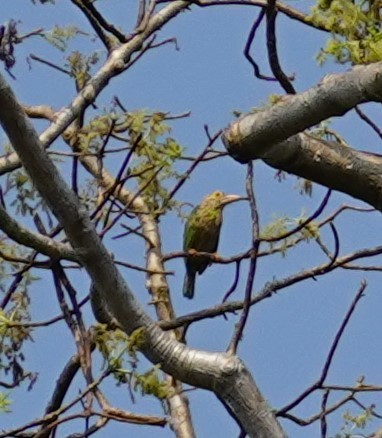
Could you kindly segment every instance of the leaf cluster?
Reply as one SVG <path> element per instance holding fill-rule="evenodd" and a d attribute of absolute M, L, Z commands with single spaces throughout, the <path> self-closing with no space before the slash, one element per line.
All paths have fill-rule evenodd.
<path fill-rule="evenodd" d="M 365 429 L 368 424 L 369 424 L 373 417 L 372 411 L 374 407 L 373 405 L 363 410 L 360 414 L 356 415 L 351 414 L 350 411 L 346 411 L 343 415 L 344 423 L 345 423 L 342 429 L 342 433 L 336 434 L 334 438 L 349 438 L 357 436 L 364 436 L 362 435 L 356 435 L 357 431 Z"/>
<path fill-rule="evenodd" d="M 170 135 L 171 129 L 166 122 L 166 113 L 158 111 L 154 112 L 140 110 L 120 113 L 112 112 L 103 114 L 92 119 L 82 128 L 78 136 L 80 151 L 98 154 L 103 150 L 105 137 L 109 136 L 114 139 L 127 144 L 127 153 L 131 154 L 129 166 L 125 178 L 131 182 L 135 182 L 132 188 L 144 198 L 150 211 L 154 213 L 163 213 L 163 205 L 168 209 L 174 208 L 176 202 L 168 200 L 169 192 L 168 186 L 169 182 L 180 177 L 179 173 L 175 170 L 175 165 L 182 155 L 183 147 Z"/>
<path fill-rule="evenodd" d="M 114 331 L 108 330 L 105 325 L 99 324 L 96 328 L 96 344 L 105 361 L 104 366 L 108 367 L 118 385 L 127 384 L 135 391 L 139 390 L 142 395 L 152 395 L 160 399 L 164 399 L 170 394 L 171 388 L 160 376 L 159 371 L 159 367 L 155 366 L 147 371 L 142 373 L 137 370 L 139 364 L 137 353 L 145 341 L 144 329 L 140 328 L 136 330 L 129 336 L 118 329 Z"/>
<path fill-rule="evenodd" d="M 96 345 L 110 369 L 119 382 L 125 380 L 125 374 L 130 372 L 125 370 L 126 358 L 128 358 L 132 367 L 135 368 L 138 363 L 137 353 L 145 341 L 144 329 L 140 328 L 136 330 L 129 336 L 120 330 L 110 330 L 103 324 L 98 324 L 96 327 Z"/>
<path fill-rule="evenodd" d="M 111 373 L 119 384 L 126 383 L 131 373 L 131 364 L 127 370 L 126 359 L 126 352 L 129 356 L 129 337 L 125 333 L 120 330 L 110 330 L 103 324 L 97 324 L 96 329 L 96 334 L 95 338 L 97 347 L 104 359 L 104 367 L 108 367 Z M 130 356 L 131 362 L 134 367 L 137 360 L 136 357 Z"/>
<path fill-rule="evenodd" d="M 312 13 L 309 18 L 312 23 L 326 28 L 331 31 L 331 36 L 328 40 L 326 46 L 322 48 L 317 57 L 319 64 L 324 63 L 330 56 L 338 62 L 342 64 L 349 63 L 353 65 L 360 64 L 366 64 L 382 60 L 382 39 L 380 9 L 380 2 L 372 0 L 319 0 L 316 5 L 312 8 Z"/>
<path fill-rule="evenodd" d="M 84 55 L 77 51 L 73 51 L 67 58 L 66 66 L 69 70 L 72 76 L 75 80 L 76 87 L 77 91 L 83 89 L 87 82 L 91 77 L 91 71 L 92 67 L 96 65 L 99 60 L 99 56 L 98 52 L 94 52 L 88 55 Z"/>
<path fill-rule="evenodd" d="M 16 191 L 14 200 L 11 202 L 11 206 L 15 208 L 16 214 L 21 214 L 22 216 L 33 215 L 39 208 L 43 208 L 43 210 L 47 211 L 44 203 L 40 195 L 31 182 L 30 178 L 22 168 L 16 171 L 11 173 L 8 178 L 8 188 Z"/>
<path fill-rule="evenodd" d="M 29 310 L 30 304 L 28 295 L 26 291 L 26 284 L 23 284 L 12 296 L 10 309 L 5 312 L 0 310 L 0 375 L 11 376 L 11 386 L 16 387 L 27 378 L 30 380 L 30 388 L 36 379 L 36 375 L 30 372 L 25 370 L 22 364 L 25 360 L 25 356 L 23 352 L 23 346 L 26 340 L 32 340 L 31 329 L 24 326 L 23 323 L 30 321 L 30 315 Z"/>
<path fill-rule="evenodd" d="M 140 389 L 142 395 L 152 395 L 157 398 L 161 400 L 166 398 L 170 396 L 173 390 L 169 384 L 161 378 L 160 373 L 160 366 L 156 365 L 143 374 L 139 374 L 135 373 L 134 390 Z"/>
<path fill-rule="evenodd" d="M 177 179 L 180 175 L 175 171 L 174 166 L 177 161 L 182 155 L 183 149 L 177 141 L 172 137 L 168 135 L 172 130 L 165 122 L 165 113 L 159 112 L 149 113 L 142 110 L 131 115 L 129 125 L 129 134 L 132 141 L 139 138 L 136 149 L 134 164 L 131 168 L 131 175 L 135 175 L 137 179 L 138 187 L 152 212 L 158 211 L 161 205 L 166 204 L 167 208 L 171 208 L 174 204 L 166 202 L 169 192 L 166 186 L 166 182 L 174 178 Z"/>
<path fill-rule="evenodd" d="M 75 26 L 57 26 L 57 25 L 48 31 L 45 31 L 41 36 L 54 47 L 61 51 L 65 51 L 67 49 L 69 41 L 79 35 L 84 35 L 85 33 L 80 29 Z"/>
<path fill-rule="evenodd" d="M 0 392 L 0 412 L 8 413 L 11 412 L 10 406 L 11 404 L 11 402 L 8 394 Z"/>
<path fill-rule="evenodd" d="M 312 221 L 307 224 L 298 232 L 288 237 L 284 238 L 282 236 L 288 233 L 292 229 L 297 227 L 305 221 L 307 218 L 303 213 L 297 218 L 290 218 L 286 216 L 276 217 L 269 223 L 263 227 L 260 234 L 260 238 L 265 240 L 270 239 L 281 239 L 278 240 L 267 242 L 271 250 L 275 250 L 285 256 L 288 249 L 295 246 L 299 241 L 303 240 L 308 242 L 312 239 L 316 239 L 320 236 L 318 224 L 314 221 Z"/>

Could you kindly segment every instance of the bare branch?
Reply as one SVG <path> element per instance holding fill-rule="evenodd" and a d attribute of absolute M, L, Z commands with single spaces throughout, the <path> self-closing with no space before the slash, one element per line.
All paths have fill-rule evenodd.
<path fill-rule="evenodd" d="M 111 50 L 112 46 L 107 35 L 105 35 L 103 29 L 112 34 L 119 42 L 123 43 L 127 41 L 126 36 L 117 29 L 117 28 L 106 21 L 102 14 L 99 13 L 95 7 L 93 2 L 88 0 L 72 0 L 72 2 L 78 6 L 87 18 L 91 25 L 107 48 Z"/>
<path fill-rule="evenodd" d="M 53 412 L 58 410 L 61 406 L 65 396 L 75 376 L 80 368 L 80 358 L 78 353 L 70 358 L 61 373 L 56 382 L 56 385 L 50 400 L 46 408 L 45 412 L 45 416 Z M 56 417 L 50 417 L 49 421 L 45 422 L 41 425 L 41 430 L 36 434 L 36 438 L 48 438 L 50 434 L 50 431 L 43 431 L 47 426 L 51 422 L 55 421 Z"/>
<path fill-rule="evenodd" d="M 292 96 L 285 96 L 281 101 L 270 108 L 248 114 L 233 122 L 223 133 L 222 139 L 230 155 L 238 161 L 245 162 L 252 159 L 267 158 L 272 154 L 272 150 L 281 142 L 292 141 L 293 136 L 309 128 L 330 117 L 342 115 L 357 105 L 366 102 L 378 102 L 382 101 L 379 78 L 382 71 L 382 62 L 363 66 L 358 66 L 345 73 L 328 75 L 316 86 L 300 94 Z"/>
<path fill-rule="evenodd" d="M 191 0 L 189 2 L 201 7 L 222 6 L 232 5 L 245 6 L 254 6 L 263 7 L 263 8 L 267 6 L 267 0 Z M 308 15 L 280 1 L 277 1 L 276 6 L 278 11 L 284 14 L 290 18 L 298 21 L 306 25 L 323 31 L 330 32 L 330 30 L 323 25 L 315 25 L 312 21 L 308 19 Z M 157 4 L 164 3 L 168 3 L 172 0 L 157 0 Z"/>
<path fill-rule="evenodd" d="M 79 203 L 78 199 L 66 184 L 49 158 L 36 133 L 8 85 L 0 75 L 0 117 L 1 123 L 19 157 L 43 198 L 61 223 L 72 246 L 79 254 L 83 264 L 95 285 L 108 303 L 111 311 L 128 335 L 138 328 L 144 329 L 144 341 L 142 351 L 148 359 L 155 363 L 161 363 L 163 370 L 177 379 L 205 388 L 210 388 L 237 418 L 249 434 L 267 433 L 269 437 L 280 438 L 285 436 L 271 409 L 267 404 L 258 389 L 252 377 L 238 358 L 221 353 L 213 353 L 192 349 L 178 342 L 157 326 L 153 322 L 140 306 L 115 265 L 112 258 L 100 240 L 91 222 L 87 212 Z M 160 263 L 160 257 L 148 253 L 148 262 Z M 174 1 L 172 5 L 184 6 L 184 2 Z M 155 233 L 151 239 L 152 230 L 148 234 L 152 241 L 158 238 Z M 51 184 L 45 184 L 48 179 Z M 154 274 L 149 280 L 153 281 Z"/>
<path fill-rule="evenodd" d="M 20 225 L 18 222 L 9 215 L 0 203 L 0 227 L 5 234 L 14 241 L 18 243 L 34 249 L 39 252 L 50 257 L 55 260 L 64 259 L 70 260 L 79 263 L 80 260 L 76 253 L 69 245 L 58 242 L 51 238 L 45 235 L 34 233 Z"/>
<path fill-rule="evenodd" d="M 334 142 L 317 139 L 305 134 L 298 134 L 285 141 L 272 145 L 267 151 L 263 150 L 259 152 L 258 158 L 262 159 L 269 165 L 275 168 L 283 170 L 321 184 L 331 189 L 339 191 L 366 202 L 378 210 L 382 209 L 381 191 L 382 181 L 379 176 L 382 172 L 382 157 L 365 152 L 361 152 Z"/>
<path fill-rule="evenodd" d="M 270 81 L 276 81 L 276 79 L 272 77 L 265 76 L 261 73 L 257 63 L 251 55 L 250 52 L 256 33 L 265 15 L 265 10 L 266 9 L 262 8 L 259 13 L 257 18 L 253 24 L 248 36 L 247 41 L 245 45 L 244 52 L 244 56 L 253 67 L 255 76 L 260 79 Z"/>
<path fill-rule="evenodd" d="M 236 354 L 238 344 L 242 338 L 245 326 L 248 318 L 251 305 L 251 300 L 252 292 L 257 266 L 257 256 L 260 244 L 259 237 L 260 232 L 259 217 L 253 185 L 253 166 L 251 162 L 248 165 L 246 183 L 246 190 L 250 205 L 251 210 L 252 230 L 252 249 L 245 291 L 243 310 L 239 320 L 235 327 L 234 333 L 227 351 L 230 354 Z"/>
<path fill-rule="evenodd" d="M 102 42 L 109 52 L 111 51 L 114 45 L 112 41 L 104 31 L 99 21 L 92 12 L 95 8 L 92 2 L 88 2 L 85 0 L 71 0 L 72 3 L 78 7 L 88 20 L 91 26 L 94 30 Z M 126 41 L 126 38 L 123 38 L 123 41 Z M 97 15 L 100 17 L 100 14 Z"/>
<path fill-rule="evenodd" d="M 382 138 L 382 132 L 380 128 L 357 106 L 356 105 L 355 110 L 356 112 L 362 120 L 364 120 L 373 130 L 380 138 L 381 140 Z"/>
<path fill-rule="evenodd" d="M 286 93 L 291 94 L 295 94 L 296 92 L 289 78 L 285 74 L 282 69 L 280 64 L 277 50 L 276 35 L 276 17 L 277 15 L 276 0 L 269 0 L 266 9 L 266 20 L 267 24 L 266 31 L 267 40 L 268 58 L 269 62 L 272 72 Z"/>

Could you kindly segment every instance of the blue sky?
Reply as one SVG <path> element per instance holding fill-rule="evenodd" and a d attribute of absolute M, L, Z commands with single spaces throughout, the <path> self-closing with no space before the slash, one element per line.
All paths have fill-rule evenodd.
<path fill-rule="evenodd" d="M 172 135 L 186 147 L 188 155 L 197 155 L 207 142 L 203 127 L 206 123 L 213 133 L 233 120 L 232 110 L 247 111 L 266 102 L 270 93 L 283 93 L 275 83 L 257 81 L 242 53 L 250 27 L 257 14 L 257 8 L 232 6 L 197 9 L 181 14 L 160 32 L 161 39 L 176 36 L 180 51 L 168 45 L 147 53 L 132 69 L 112 81 L 110 87 L 101 94 L 97 103 L 100 108 L 107 105 L 116 93 L 130 110 L 142 108 L 180 113 L 191 110 L 191 118 L 174 121 Z M 366 381 L 378 384 L 380 377 L 378 346 L 381 338 L 379 273 L 338 271 L 284 290 L 253 308 L 239 353 L 250 369 L 265 398 L 277 409 L 288 403 L 318 378 L 332 340 L 362 279 L 367 278 L 368 286 L 337 351 L 328 379 L 332 384 L 353 385 L 359 375 L 366 375 Z M 26 353 L 29 369 L 40 372 L 33 392 L 27 392 L 24 387 L 12 393 L 12 414 L 0 414 L 0 426 L 6 428 L 32 420 L 41 414 L 59 373 L 74 348 L 70 334 L 62 322 L 53 329 L 36 331 Z M 35 62 L 29 70 L 26 58 L 31 53 L 61 64 L 64 55 L 39 38 L 34 38 L 16 48 L 17 64 L 13 72 L 17 80 L 9 79 L 20 100 L 29 104 L 45 103 L 59 108 L 69 103 L 75 93 L 73 85 L 64 75 Z M 326 36 L 280 16 L 278 22 L 278 38 L 281 63 L 287 74 L 296 73 L 295 87 L 300 92 L 317 83 L 325 74 L 346 69 L 330 62 L 319 68 L 314 59 Z M 301 196 L 296 189 L 296 178 L 290 176 L 282 183 L 276 182 L 274 170 L 261 163 L 255 163 L 255 186 L 262 225 L 268 224 L 273 215 L 298 217 L 303 209 L 309 213 L 318 206 L 326 190 L 315 185 L 313 197 Z M 183 261 L 175 258 L 166 267 L 176 273 L 169 278 L 175 310 L 180 315 L 219 303 L 233 279 L 234 266 L 213 265 L 197 282 L 196 298 L 191 302 L 183 298 L 181 293 L 184 271 Z M 245 194 L 245 168 L 227 157 L 219 161 L 201 165 L 178 194 L 180 200 L 196 203 L 206 194 L 216 189 L 232 193 Z M 56 6 L 36 6 L 27 1 L 2 0 L 2 20 L 18 19 L 21 32 L 28 32 L 39 27 L 51 28 L 55 25 L 74 24 L 92 33 L 79 12 L 67 1 L 58 1 Z M 228 438 L 237 436 L 239 429 L 212 394 L 196 389 L 189 393 L 197 437 L 217 436 Z M 260 260 L 254 288 L 257 292 L 267 282 L 313 266 L 325 260 L 315 243 L 304 243 L 283 257 L 278 255 Z M 378 244 L 379 214 L 345 213 L 337 225 L 341 241 L 341 253 Z M 245 204 L 234 204 L 226 209 L 219 252 L 227 256 L 246 250 L 250 244 L 250 212 Z M 221 319 L 207 320 L 191 327 L 188 333 L 188 344 L 197 348 L 223 351 L 227 346 L 237 317 L 229 316 L 227 321 Z M 333 126 L 356 148 L 378 151 L 378 138 L 353 115 L 349 114 L 344 120 L 333 120 Z M 49 274 L 38 272 L 41 280 L 32 286 L 33 319 L 43 320 L 59 313 Z M 159 403 L 148 396 L 132 406 L 127 390 L 110 385 L 105 387 L 109 398 L 115 405 L 132 411 L 162 414 Z M 109 19 L 127 29 L 134 20 L 135 2 L 102 0 L 97 3 Z M 179 251 L 182 245 L 183 222 L 174 214 L 169 214 L 161 223 L 164 252 Z M 171 437 L 172 431 L 114 424 L 100 433 L 101 437 L 111 436 L 118 438 L 130 433 L 134 437 Z M 142 245 L 128 240 L 107 241 L 111 251 L 130 262 L 143 262 Z M 143 274 L 124 270 L 127 281 L 143 305 L 149 301 Z M 318 423 L 302 429 L 289 421 L 281 421 L 289 436 L 297 438 L 320 436 Z M 264 41 L 264 29 L 260 29 L 254 54 L 264 73 L 269 73 Z M 306 418 L 320 410 L 320 398 L 312 396 L 293 413 Z M 101 45 L 79 36 L 70 46 L 70 50 L 102 50 Z M 84 271 L 73 273 L 71 277 L 82 295 L 86 295 L 89 282 Z M 344 195 L 334 193 L 326 210 L 327 214 L 342 203 L 362 204 Z M 330 436 L 334 435 L 343 423 L 339 414 L 330 418 Z M 241 281 L 233 299 L 243 297 L 247 265 L 243 264 Z M 78 424 L 61 428 L 58 436 L 80 431 L 82 426 Z M 380 118 L 376 105 L 367 109 L 378 124 Z M 377 395 L 360 397 L 366 404 L 380 401 Z M 72 396 L 79 390 L 83 382 L 79 377 L 73 387 Z M 306 10 L 309 3 L 294 1 L 291 5 Z M 331 234 L 324 232 L 327 244 L 333 246 Z M 52 148 L 66 150 L 59 140 Z M 41 131 L 46 124 L 39 122 L 36 126 Z M 85 316 L 89 322 L 93 319 L 88 310 Z M 376 265 L 381 261 L 379 257 L 371 262 Z M 371 425 L 372 430 L 379 426 L 375 421 Z"/>

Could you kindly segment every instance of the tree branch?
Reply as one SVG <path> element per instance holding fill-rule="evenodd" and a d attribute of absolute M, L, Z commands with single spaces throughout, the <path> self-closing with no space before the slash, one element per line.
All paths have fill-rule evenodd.
<path fill-rule="evenodd" d="M 277 169 L 283 170 L 321 184 L 327 187 L 347 194 L 368 203 L 377 209 L 382 211 L 382 180 L 380 176 L 382 172 L 382 157 L 372 154 L 355 150 L 337 143 L 313 138 L 305 134 L 299 134 L 279 143 L 273 145 L 261 157 L 265 163 Z"/>
<path fill-rule="evenodd" d="M 223 141 L 230 155 L 236 160 L 242 163 L 256 159 L 261 159 L 270 166 L 305 178 L 323 185 L 331 189 L 337 190 L 364 201 L 378 209 L 382 210 L 382 181 L 380 177 L 382 170 L 382 157 L 376 154 L 358 151 L 335 142 L 315 138 L 303 131 L 329 117 L 342 115 L 360 103 L 375 101 L 382 101 L 382 90 L 380 79 L 382 72 L 382 62 L 357 67 L 346 73 L 327 76 L 318 86 L 298 95 L 285 97 L 280 102 L 268 109 L 248 114 L 233 122 L 223 133 Z"/>
<path fill-rule="evenodd" d="M 253 159 L 264 158 L 272 147 L 313 126 L 330 117 L 343 115 L 357 105 L 367 102 L 382 102 L 381 76 L 382 72 L 382 61 L 365 66 L 358 66 L 345 73 L 325 76 L 318 85 L 300 94 L 292 96 L 286 96 L 270 108 L 259 111 L 249 113 L 234 121 L 223 132 L 223 142 L 231 156 L 236 160 L 243 163 Z"/>
<path fill-rule="evenodd" d="M 69 245 L 58 242 L 47 236 L 40 234 L 34 233 L 21 225 L 7 213 L 3 206 L 0 204 L 0 227 L 3 232 L 14 241 L 37 251 L 54 259 L 67 259 L 79 263 L 79 258 L 74 250 Z"/>
<path fill-rule="evenodd" d="M 183 0 L 175 0 L 152 16 L 147 25 L 143 31 L 133 36 L 128 42 L 113 50 L 104 64 L 86 84 L 86 85 L 79 93 L 70 104 L 55 115 L 55 120 L 40 136 L 40 140 L 44 148 L 49 147 L 52 142 L 61 135 L 64 131 L 88 106 L 92 104 L 111 79 L 124 71 L 133 54 L 140 51 L 145 41 L 154 33 L 169 21 L 189 6 L 190 2 Z M 14 153 L 0 159 L 0 175 L 10 172 L 20 166 L 20 161 L 17 155 Z"/>
<path fill-rule="evenodd" d="M 128 335 L 139 328 L 143 330 L 142 351 L 152 363 L 159 363 L 165 372 L 186 383 L 213 391 L 224 403 L 250 436 L 261 438 L 281 438 L 285 436 L 272 410 L 260 393 L 250 373 L 239 358 L 222 353 L 213 353 L 192 349 L 178 342 L 171 336 L 159 328 L 142 309 L 115 265 L 112 258 L 98 236 L 85 209 L 60 175 L 40 142 L 37 134 L 5 80 L 0 75 L 0 121 L 22 163 L 40 193 L 63 227 L 72 246 L 76 251 L 95 285 L 107 302 L 112 312 Z M 172 5 L 184 6 L 184 2 L 173 2 Z M 66 117 L 59 123 L 65 123 Z"/>

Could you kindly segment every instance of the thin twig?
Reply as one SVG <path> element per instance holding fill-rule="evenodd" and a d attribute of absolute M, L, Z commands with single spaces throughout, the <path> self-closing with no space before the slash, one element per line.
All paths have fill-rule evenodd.
<path fill-rule="evenodd" d="M 336 411 L 341 407 L 346 404 L 350 401 L 354 401 L 354 397 L 353 394 L 349 394 L 342 399 L 332 405 L 328 408 L 327 408 L 325 412 L 320 412 L 306 419 L 301 419 L 289 413 L 282 414 L 281 416 L 292 421 L 301 426 L 307 426 L 321 419 L 324 414 L 326 416 Z"/>
<path fill-rule="evenodd" d="M 240 273 L 240 266 L 241 260 L 237 260 L 236 263 L 234 280 L 233 283 L 226 293 L 223 298 L 222 303 L 226 302 L 227 300 L 234 291 L 235 291 L 238 284 Z"/>
<path fill-rule="evenodd" d="M 151 240 L 143 233 L 138 231 L 138 230 L 142 228 L 141 224 L 134 228 L 128 226 L 124 224 L 120 224 L 121 227 L 127 230 L 126 232 L 112 237 L 113 240 L 120 239 L 118 238 L 129 236 L 127 235 L 133 234 L 138 236 L 145 240 L 150 247 L 150 248 L 154 248 L 154 246 Z"/>
<path fill-rule="evenodd" d="M 297 94 L 289 78 L 285 74 L 282 69 L 280 64 L 277 49 L 276 28 L 275 30 L 277 12 L 276 5 L 276 0 L 268 0 L 268 4 L 266 10 L 266 21 L 267 25 L 266 30 L 268 57 L 269 62 L 272 72 L 286 93 L 291 94 Z"/>
<path fill-rule="evenodd" d="M 260 243 L 259 238 L 260 229 L 259 222 L 259 217 L 253 185 L 253 163 L 250 161 L 247 168 L 246 188 L 247 196 L 248 196 L 251 210 L 252 228 L 252 251 L 246 285 L 243 309 L 239 321 L 235 326 L 235 330 L 227 351 L 230 354 L 236 354 L 237 348 L 239 343 L 242 338 L 245 326 L 248 318 L 251 305 L 251 299 L 257 264 L 257 255 Z"/>
<path fill-rule="evenodd" d="M 135 28 L 138 28 L 141 24 L 144 18 L 146 9 L 146 0 L 139 0 L 138 10 L 136 23 Z"/>
<path fill-rule="evenodd" d="M 73 192 L 77 194 L 78 197 L 78 158 L 77 156 L 73 156 L 72 161 L 72 169 L 71 176 L 72 184 L 71 184 Z"/>
<path fill-rule="evenodd" d="M 354 312 L 359 302 L 362 297 L 367 285 L 366 281 L 362 281 L 360 286 L 340 326 L 338 331 L 335 336 L 334 340 L 330 349 L 319 380 L 321 385 L 322 385 L 325 380 L 327 376 L 335 353 L 342 336 L 344 333 L 346 328 L 350 321 L 350 319 Z"/>
<path fill-rule="evenodd" d="M 253 24 L 250 31 L 245 45 L 244 52 L 243 52 L 245 57 L 252 66 L 254 70 L 254 73 L 256 77 L 262 80 L 271 81 L 275 81 L 277 80 L 273 77 L 266 76 L 261 74 L 259 66 L 251 55 L 250 52 L 256 33 L 265 15 L 265 9 L 261 8 L 257 18 Z"/>
<path fill-rule="evenodd" d="M 221 134 L 222 131 L 220 130 L 211 137 L 208 131 L 208 129 L 205 125 L 206 134 L 208 138 L 208 143 L 205 147 L 197 157 L 193 159 L 193 163 L 191 165 L 178 181 L 170 192 L 167 197 L 163 202 L 162 209 L 165 209 L 169 201 L 174 197 L 177 192 L 189 178 L 191 174 L 209 151 Z"/>
<path fill-rule="evenodd" d="M 112 195 L 117 198 L 122 189 L 125 182 L 126 182 L 126 178 L 122 180 L 123 173 L 127 173 L 127 169 L 132 158 L 134 153 L 136 150 L 139 144 L 142 139 L 142 134 L 140 133 L 135 140 L 121 165 L 116 177 L 113 185 L 107 192 L 99 206 L 97 206 L 96 211 L 92 213 L 92 216 L 95 216 L 102 208 L 107 202 Z M 104 225 L 108 223 L 111 212 L 112 204 L 111 204 L 105 216 Z"/>
<path fill-rule="evenodd" d="M 162 170 L 164 166 L 162 164 L 145 183 L 132 197 L 132 198 L 126 205 L 116 216 L 110 223 L 109 225 L 105 226 L 101 232 L 99 234 L 102 239 L 108 231 L 114 227 L 114 226 L 130 207 L 133 203 L 136 198 L 139 197 L 158 175 Z"/>
<path fill-rule="evenodd" d="M 93 0 L 82 0 L 82 2 L 86 7 L 88 11 L 92 14 L 92 16 L 99 24 L 103 28 L 108 32 L 115 36 L 119 42 L 124 43 L 126 42 L 128 38 L 114 26 L 107 22 L 102 14 L 100 14 L 96 8 L 95 8 Z"/>
<path fill-rule="evenodd" d="M 325 390 L 322 397 L 321 408 L 322 415 L 320 419 L 321 438 L 326 438 L 327 436 L 327 425 L 326 416 L 327 404 L 330 392 L 329 390 Z"/>
<path fill-rule="evenodd" d="M 359 117 L 367 123 L 380 138 L 381 140 L 382 138 L 382 132 L 378 125 L 373 122 L 359 107 L 360 106 L 356 106 L 355 109 L 355 110 Z"/>
<path fill-rule="evenodd" d="M 138 145 L 142 138 L 142 134 L 139 134 L 132 145 L 122 164 L 117 176 L 114 181 L 113 185 L 107 190 L 101 203 L 98 204 L 95 210 L 91 213 L 91 218 L 97 217 L 98 213 L 102 210 L 103 206 L 107 203 L 111 196 L 114 195 L 118 198 L 118 194 L 123 187 L 123 183 L 121 180 L 122 176 L 130 162 L 135 151 Z M 119 186 L 121 188 L 115 193 Z"/>
<path fill-rule="evenodd" d="M 264 242 L 269 242 L 267 243 L 283 240 L 300 231 L 304 228 L 311 222 L 319 216 L 325 208 L 329 200 L 332 190 L 329 188 L 323 200 L 320 204 L 318 208 L 306 219 L 299 224 L 299 225 L 292 229 L 276 237 L 263 238 L 259 239 Z"/>
<path fill-rule="evenodd" d="M 109 53 L 113 47 L 112 41 L 104 31 L 99 21 L 92 12 L 89 7 L 90 1 L 89 3 L 85 0 L 71 0 L 72 3 L 77 6 L 87 19 L 94 30 L 108 51 Z"/>
<path fill-rule="evenodd" d="M 335 247 L 333 255 L 331 255 L 331 264 L 327 265 L 329 269 L 336 261 L 339 254 L 340 248 L 340 243 L 338 233 L 335 227 L 334 223 L 330 222 L 329 225 L 333 233 L 335 243 Z"/>
<path fill-rule="evenodd" d="M 45 416 L 53 412 L 58 410 L 61 406 L 64 399 L 75 376 L 80 368 L 80 356 L 76 354 L 71 357 L 65 366 L 57 380 L 56 385 L 50 400 L 46 408 L 45 412 Z M 43 431 L 43 429 L 46 429 L 47 425 L 56 420 L 57 417 L 50 417 L 49 421 L 46 422 L 41 425 L 41 429 L 39 433 L 38 438 L 48 438 L 50 434 L 50 431 Z M 92 349 L 96 348 L 95 347 L 95 343 L 92 344 Z"/>
<path fill-rule="evenodd" d="M 33 54 L 30 54 L 29 57 L 34 60 L 53 68 L 69 76 L 73 76 L 72 75 L 70 71 L 59 66 L 55 64 L 50 61 L 45 60 L 38 56 Z"/>

